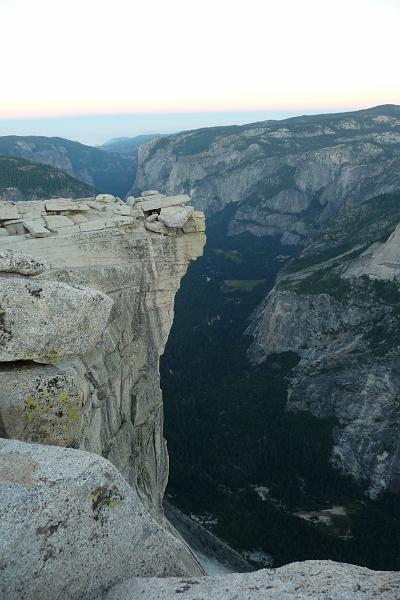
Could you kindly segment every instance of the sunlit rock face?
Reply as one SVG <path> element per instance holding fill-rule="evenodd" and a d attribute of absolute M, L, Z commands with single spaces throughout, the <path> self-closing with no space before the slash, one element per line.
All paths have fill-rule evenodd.
<path fill-rule="evenodd" d="M 0 581 L 0 594 L 2 598 L 18 599 L 22 598 L 50 600 L 54 598 L 95 600 L 114 584 L 130 576 L 175 576 L 200 575 L 202 571 L 187 546 L 162 523 L 155 520 L 143 503 L 135 488 L 130 486 L 114 466 L 97 455 L 68 448 L 23 443 L 15 440 L 0 440 L 0 496 L 2 508 L 2 525 L 0 531 L 0 558 L 2 567 Z"/>
<path fill-rule="evenodd" d="M 1 436 L 87 450 L 108 458 L 132 485 L 136 485 L 145 502 L 157 513 L 161 514 L 161 504 L 168 473 L 168 457 L 163 436 L 163 409 L 159 378 L 159 358 L 164 349 L 173 319 L 174 297 L 190 262 L 201 255 L 205 239 L 203 215 L 186 209 L 187 221 L 179 227 L 170 227 L 158 221 L 160 211 L 128 206 L 113 196 L 104 193 L 96 198 L 49 200 L 45 202 L 4 203 L 0 205 L 0 395 Z M 163 229 L 159 233 L 146 229 L 145 222 L 157 221 Z M 175 204 L 178 212 L 189 198 Z"/>

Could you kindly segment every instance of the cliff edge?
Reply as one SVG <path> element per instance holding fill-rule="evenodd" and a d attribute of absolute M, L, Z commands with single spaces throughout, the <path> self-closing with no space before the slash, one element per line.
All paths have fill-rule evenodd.
<path fill-rule="evenodd" d="M 168 198 L 154 193 L 144 199 L 130 200 L 132 207 L 107 194 L 81 200 L 61 199 L 42 202 L 0 203 L 0 408 L 2 437 L 82 449 L 96 453 L 110 460 L 131 484 L 137 485 L 142 496 L 155 511 L 159 511 L 168 473 L 168 458 L 162 433 L 163 417 L 158 365 L 172 324 L 174 297 L 190 262 L 201 255 L 205 239 L 204 217 L 186 206 L 189 197 Z M 160 223 L 166 210 L 168 216 L 186 214 L 177 227 Z"/>
<path fill-rule="evenodd" d="M 163 410 L 159 376 L 159 358 L 164 349 L 173 318 L 174 297 L 190 262 L 201 254 L 205 240 L 204 216 L 187 206 L 188 196 L 168 198 L 155 192 L 149 192 L 127 204 L 108 194 L 78 200 L 60 199 L 37 202 L 0 202 L 0 437 L 37 443 L 28 447 L 4 440 L 0 477 L 4 504 L 7 508 L 2 535 L 13 540 L 12 548 L 2 542 L 2 563 L 4 567 L 3 592 L 20 597 L 31 597 L 27 591 L 36 589 L 31 578 L 21 579 L 19 545 L 27 534 L 23 513 L 16 510 L 19 502 L 29 505 L 34 514 L 48 513 L 46 523 L 38 524 L 27 546 L 33 557 L 37 546 L 35 573 L 43 590 L 60 559 L 56 551 L 46 552 L 46 545 L 61 521 L 64 540 L 70 531 L 58 497 L 52 490 L 57 481 L 70 480 L 67 497 L 78 484 L 63 465 L 65 457 L 83 464 L 87 460 L 99 470 L 108 471 L 109 484 L 92 481 L 91 468 L 87 470 L 88 506 L 98 494 L 100 504 L 114 506 L 114 493 L 108 498 L 108 491 L 115 489 L 119 505 L 128 492 L 119 493 L 122 483 L 117 472 L 105 468 L 98 458 L 84 459 L 78 449 L 94 453 L 109 460 L 130 485 L 130 509 L 142 516 L 128 568 L 123 569 L 123 574 L 169 573 L 178 575 L 203 573 L 195 558 L 183 542 L 171 535 L 172 529 L 162 515 L 162 500 L 168 474 L 168 456 L 163 433 Z M 185 568 L 161 559 L 161 567 L 144 558 L 144 543 L 157 530 L 168 536 L 168 554 L 177 543 L 186 558 Z M 35 483 L 10 480 L 10 469 L 21 460 L 32 466 L 32 476 L 47 455 L 49 461 L 48 474 Z M 86 537 L 81 545 L 75 537 L 75 550 L 79 563 L 88 550 Z M 99 577 L 99 587 L 110 585 L 119 570 L 114 568 L 110 577 Z M 122 555 L 113 547 L 125 567 L 129 554 Z M 129 519 L 121 517 L 123 527 L 129 532 Z M 97 589 L 95 584 L 88 586 L 88 598 Z M 66 593 L 69 583 L 67 579 L 58 593 Z M 41 450 L 38 444 L 62 447 Z M 18 593 L 13 587 L 17 578 L 19 583 Z M 71 455 L 60 452 L 61 448 L 70 450 Z M 80 591 L 87 583 L 83 576 Z M 59 515 L 50 514 L 55 506 Z M 56 472 L 49 467 L 60 464 Z M 67 549 L 60 549 L 63 558 Z"/>

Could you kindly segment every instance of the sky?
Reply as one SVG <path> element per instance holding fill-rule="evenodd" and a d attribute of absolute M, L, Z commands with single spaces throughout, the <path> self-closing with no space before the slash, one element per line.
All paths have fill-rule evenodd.
<path fill-rule="evenodd" d="M 362 108 L 385 103 L 400 103 L 400 72 L 398 68 L 398 34 L 400 23 L 400 0 L 139 0 L 0 0 L 0 54 L 1 58 L 0 133 L 26 133 L 26 129 L 57 132 L 57 126 L 70 124 L 74 136 L 111 137 L 163 130 L 179 130 L 188 121 L 196 125 L 224 123 L 228 114 L 237 123 L 252 113 L 268 117 Z M 106 115 L 119 115 L 114 127 L 108 128 Z M 107 130 L 107 134 L 101 132 L 101 122 Z"/>

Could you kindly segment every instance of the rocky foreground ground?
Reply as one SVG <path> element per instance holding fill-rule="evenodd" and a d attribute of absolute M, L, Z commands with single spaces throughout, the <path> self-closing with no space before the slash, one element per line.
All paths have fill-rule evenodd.
<path fill-rule="evenodd" d="M 2 568 L 0 579 L 0 595 L 8 599 L 40 599 L 167 600 L 178 597 L 190 600 L 366 600 L 370 599 L 395 600 L 400 599 L 400 573 L 376 572 L 356 566 L 325 561 L 310 561 L 295 563 L 276 569 L 265 569 L 251 573 L 241 573 L 216 577 L 202 577 L 200 568 L 191 552 L 168 523 L 150 513 L 134 486 L 130 486 L 111 463 L 95 454 L 72 449 L 8 440 L 0 440 L 0 498 L 3 509 L 0 533 L 0 557 Z"/>
<path fill-rule="evenodd" d="M 400 577 L 399 573 L 377 572 L 355 566 L 327 561 L 307 561 L 289 564 L 278 569 L 264 569 L 254 573 L 236 574 L 219 577 L 205 577 L 197 579 L 188 578 L 146 579 L 140 578 L 128 580 L 114 587 L 106 596 L 106 600 L 171 600 L 179 597 L 185 600 L 306 600 L 310 599 L 327 600 L 367 600 L 371 599 L 396 600 L 400 599 Z"/>

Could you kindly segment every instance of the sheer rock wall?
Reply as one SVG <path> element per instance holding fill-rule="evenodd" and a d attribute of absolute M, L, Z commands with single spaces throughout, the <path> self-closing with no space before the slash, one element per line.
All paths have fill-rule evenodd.
<path fill-rule="evenodd" d="M 4 202 L 0 207 L 0 223 L 7 233 L 0 236 L 0 422 L 2 437 L 82 449 L 102 455 L 111 461 L 131 484 L 137 484 L 140 494 L 156 514 L 161 513 L 161 504 L 168 473 L 168 457 L 163 432 L 163 411 L 159 377 L 159 358 L 164 349 L 172 322 L 174 297 L 190 262 L 201 254 L 204 243 L 204 219 L 200 213 L 191 216 L 192 224 L 191 233 L 184 233 L 182 229 L 164 227 L 162 234 L 150 231 L 144 226 L 149 216 L 140 209 L 128 206 L 111 196 L 104 195 L 93 199 L 10 204 Z M 8 231 L 11 225 L 18 226 L 18 234 Z M 20 219 L 13 214 L 18 208 Z M 25 264 L 34 264 L 30 271 Z M 29 234 L 26 224 L 32 228 Z"/>

